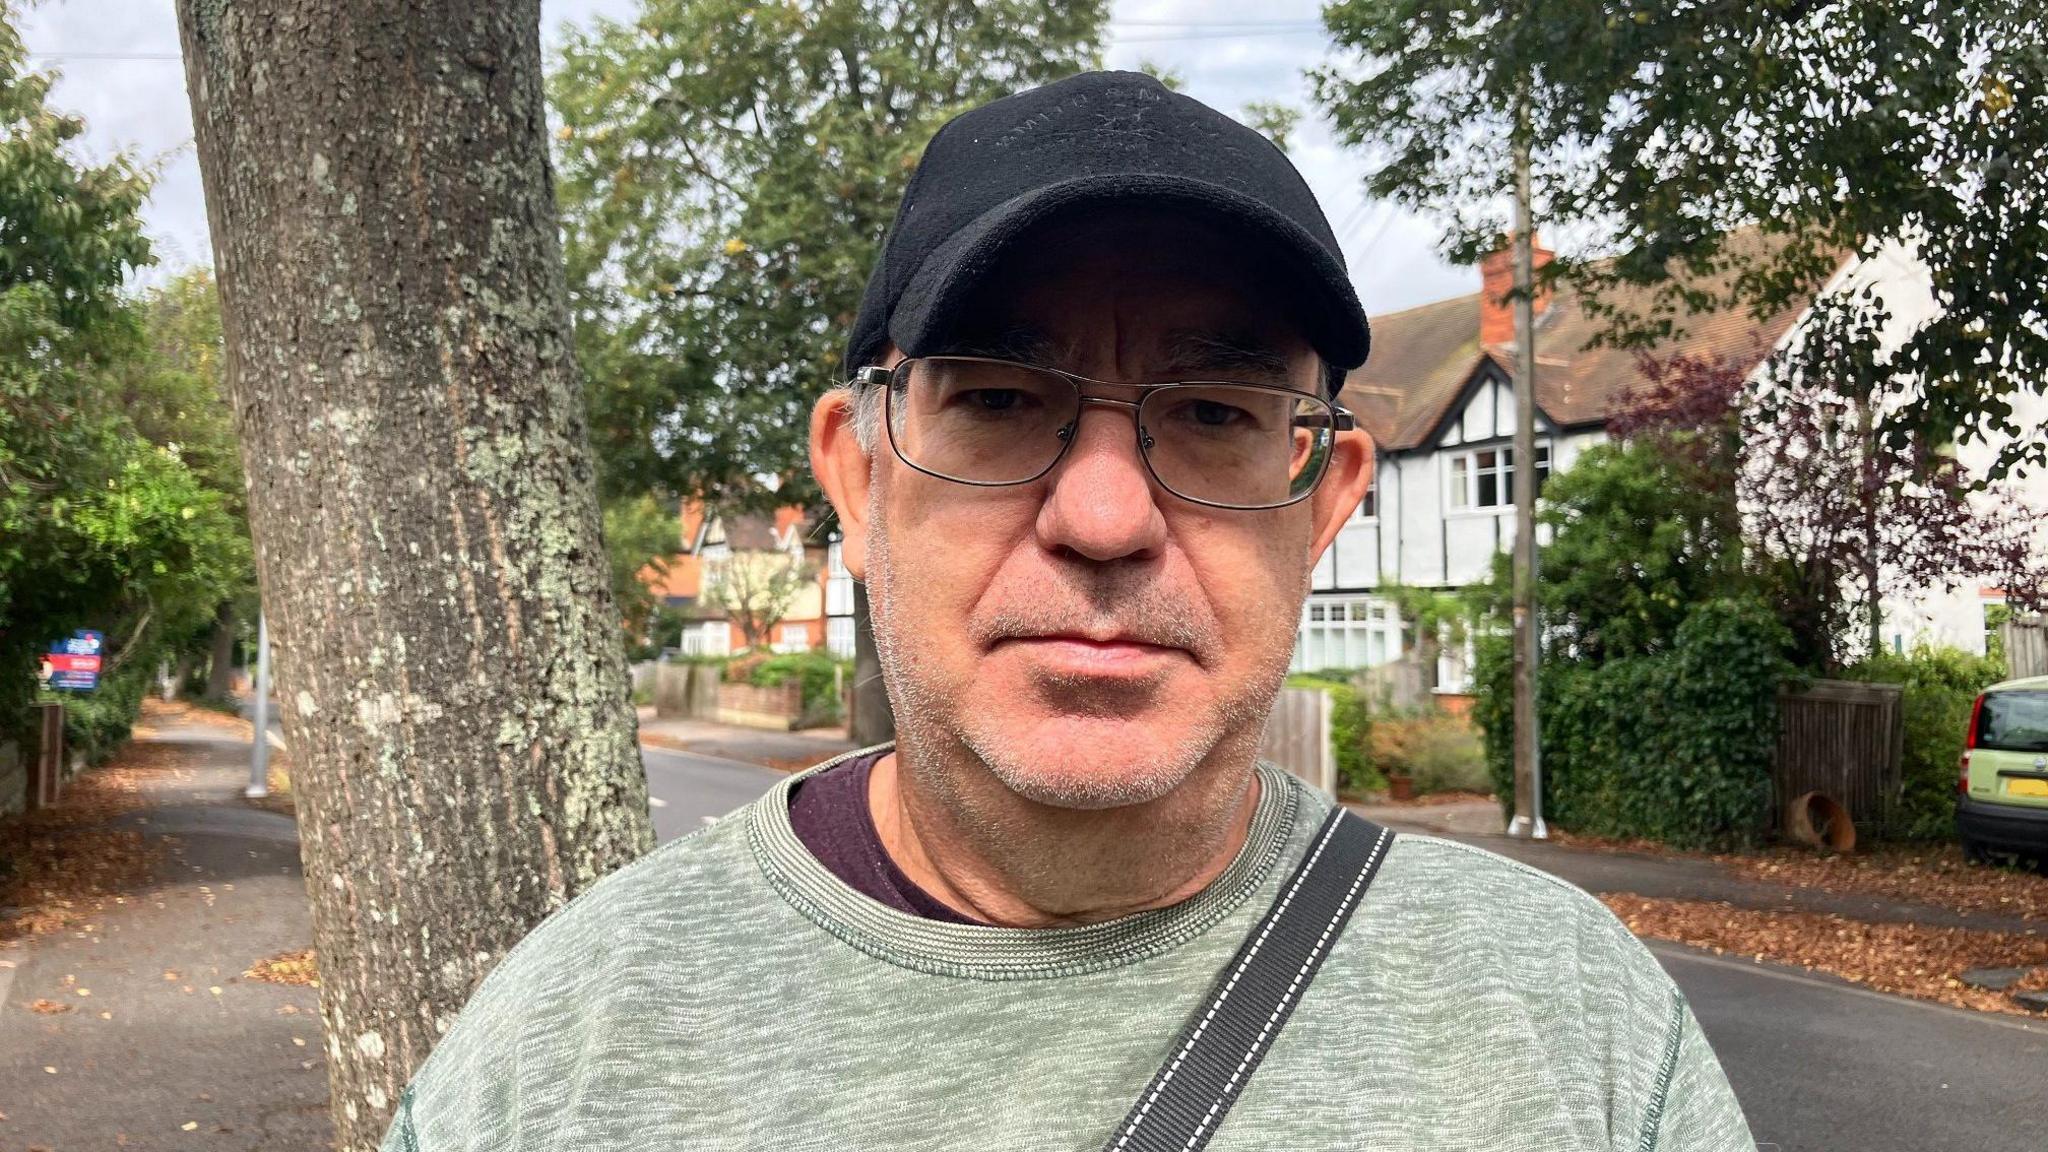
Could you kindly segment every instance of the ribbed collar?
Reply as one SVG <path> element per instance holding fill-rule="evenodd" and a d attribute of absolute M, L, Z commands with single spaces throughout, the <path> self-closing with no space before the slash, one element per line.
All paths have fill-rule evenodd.
<path fill-rule="evenodd" d="M 749 809 L 749 836 L 757 861 L 772 886 L 798 911 L 853 947 L 901 967 L 966 979 L 1007 980 L 1053 978 L 1116 967 L 1162 953 L 1191 940 L 1219 922 L 1256 890 L 1284 853 L 1301 801 L 1301 787 L 1286 772 L 1259 762 L 1260 794 L 1244 845 L 1228 867 L 1202 892 L 1178 904 L 1092 925 L 1049 929 L 1023 929 L 930 921 L 887 908 L 844 883 L 818 862 L 797 836 L 789 820 L 789 793 L 802 780 L 852 759 L 893 747 L 885 743 L 842 755 L 783 781 Z"/>

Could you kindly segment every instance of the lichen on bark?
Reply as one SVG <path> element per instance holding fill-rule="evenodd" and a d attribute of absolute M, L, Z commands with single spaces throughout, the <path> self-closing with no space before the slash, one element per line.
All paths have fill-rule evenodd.
<path fill-rule="evenodd" d="M 223 303 L 227 372 L 242 440 L 261 584 L 271 627 L 318 950 L 338 1146 L 374 1149 L 403 1085 L 492 963 L 542 918 L 653 843 L 575 369 L 544 138 L 537 0 L 478 5 L 402 0 L 180 0 L 180 24 Z"/>

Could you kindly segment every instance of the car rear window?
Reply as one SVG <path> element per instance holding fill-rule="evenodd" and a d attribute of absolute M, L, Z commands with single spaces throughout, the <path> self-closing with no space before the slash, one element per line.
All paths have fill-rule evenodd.
<path fill-rule="evenodd" d="M 1987 694 L 1984 698 L 1979 717 L 1976 745 L 1981 748 L 2022 752 L 2048 752 L 2048 692 L 2020 691 Z"/>

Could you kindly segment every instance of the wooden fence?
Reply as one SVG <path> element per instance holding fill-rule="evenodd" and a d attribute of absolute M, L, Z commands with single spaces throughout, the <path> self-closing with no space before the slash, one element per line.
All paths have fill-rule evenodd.
<path fill-rule="evenodd" d="M 1263 733 L 1260 756 L 1320 789 L 1334 795 L 1337 786 L 1335 760 L 1331 745 L 1331 699 L 1327 693 L 1313 688 L 1282 688 Z"/>
<path fill-rule="evenodd" d="M 2048 616 L 2012 617 L 2000 626 L 2010 675 L 2015 679 L 2048 675 Z"/>
<path fill-rule="evenodd" d="M 1822 792 L 1841 804 L 1860 829 L 1879 830 L 1891 820 L 1902 791 L 1903 720 L 1902 689 L 1899 685 L 1822 680 L 1801 693 L 1781 693 L 1779 733 L 1773 775 L 1772 828 L 1781 827 L 1786 803 L 1808 792 Z"/>

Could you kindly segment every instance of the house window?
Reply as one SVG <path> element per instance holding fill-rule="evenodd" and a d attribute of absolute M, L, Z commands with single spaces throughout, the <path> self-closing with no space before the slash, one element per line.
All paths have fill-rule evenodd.
<path fill-rule="evenodd" d="M 1362 521 L 1377 518 L 1377 474 L 1375 474 L 1355 510 L 1355 518 Z"/>
<path fill-rule="evenodd" d="M 807 625 L 800 623 L 786 623 L 777 625 L 775 641 L 772 646 L 774 651 L 782 653 L 792 653 L 808 651 L 810 647 Z"/>
<path fill-rule="evenodd" d="M 1391 604 L 1371 597 L 1317 602 L 1307 605 L 1292 664 L 1292 670 L 1352 669 L 1376 666 L 1400 658 L 1399 624 Z"/>
<path fill-rule="evenodd" d="M 1512 448 L 1496 447 L 1459 452 L 1447 457 L 1447 506 L 1454 511 L 1504 509 L 1514 505 L 1514 466 Z M 1550 444 L 1540 442 L 1536 447 L 1537 490 L 1539 494 L 1550 472 Z"/>
<path fill-rule="evenodd" d="M 856 641 L 854 621 L 850 616 L 834 616 L 827 620 L 827 647 L 834 656 L 841 658 L 851 658 L 855 655 Z"/>

